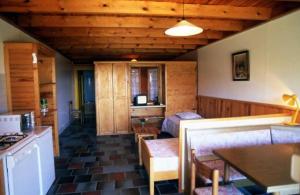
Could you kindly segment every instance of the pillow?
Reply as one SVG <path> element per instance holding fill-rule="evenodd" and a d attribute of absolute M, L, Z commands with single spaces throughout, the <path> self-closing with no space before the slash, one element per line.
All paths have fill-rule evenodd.
<path fill-rule="evenodd" d="M 174 114 L 177 116 L 181 119 L 185 120 L 194 119 L 199 119 L 203 118 L 199 115 L 195 113 L 191 112 L 183 112 L 179 113 Z"/>

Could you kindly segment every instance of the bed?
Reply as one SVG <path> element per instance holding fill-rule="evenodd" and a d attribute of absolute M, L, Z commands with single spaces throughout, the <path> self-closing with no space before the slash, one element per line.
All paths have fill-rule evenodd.
<path fill-rule="evenodd" d="M 166 132 L 170 134 L 174 137 L 179 137 L 179 128 L 180 120 L 190 120 L 199 119 L 203 118 L 199 115 L 195 113 L 191 112 L 180 112 L 182 113 L 177 113 L 174 115 L 167 117 L 163 122 L 161 131 L 164 132 Z"/>

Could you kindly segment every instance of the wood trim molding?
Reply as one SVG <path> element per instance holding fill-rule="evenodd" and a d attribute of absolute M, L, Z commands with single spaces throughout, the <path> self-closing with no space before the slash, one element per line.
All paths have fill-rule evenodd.
<path fill-rule="evenodd" d="M 5 180 L 4 175 L 4 169 L 3 165 L 4 167 L 3 161 L 4 160 L 0 159 L 0 195 L 5 195 L 5 185 L 4 178 Z"/>
<path fill-rule="evenodd" d="M 208 118 L 234 117 L 243 116 L 265 115 L 266 114 L 288 113 L 291 114 L 294 109 L 286 106 L 270 104 L 265 103 L 245 101 L 229 99 L 214 97 L 204 96 L 198 95 L 198 113 L 202 115 L 203 117 Z M 300 123 L 300 116 L 298 119 Z"/>

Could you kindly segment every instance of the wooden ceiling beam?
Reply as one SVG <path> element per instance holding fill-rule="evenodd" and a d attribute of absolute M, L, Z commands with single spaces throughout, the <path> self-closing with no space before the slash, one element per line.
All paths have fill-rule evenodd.
<path fill-rule="evenodd" d="M 52 45 L 52 46 L 60 50 L 68 50 L 73 49 L 71 50 L 80 49 L 103 49 L 107 48 L 118 49 L 136 49 L 134 48 L 143 49 L 196 49 L 197 47 L 197 45 L 193 45 L 189 44 L 188 45 L 180 44 L 76 44 L 72 45 L 68 44 L 69 45 L 56 43 Z"/>
<path fill-rule="evenodd" d="M 153 29 L 158 28 L 165 29 L 170 27 L 176 24 L 180 20 L 175 18 L 157 17 L 133 17 L 129 16 L 125 17 L 113 16 L 70 16 L 64 15 L 60 16 L 54 15 L 22 15 L 18 17 L 18 25 L 25 27 L 85 27 L 114 28 L 144 28 Z M 208 19 L 189 19 L 190 22 L 201 27 L 206 30 L 227 31 L 240 31 L 244 29 L 242 21 L 234 20 Z"/>
<path fill-rule="evenodd" d="M 73 61 L 76 65 L 77 64 L 85 63 L 83 64 L 92 63 L 95 61 L 115 61 L 122 60 L 129 61 L 134 58 L 135 58 L 139 61 L 157 61 L 168 60 L 172 60 L 178 56 L 182 54 L 166 55 L 138 55 L 140 56 L 129 54 L 122 54 L 118 55 L 101 55 L 91 56 L 79 58 L 74 58 Z"/>
<path fill-rule="evenodd" d="M 42 37 L 154 37 L 162 37 L 169 38 L 171 37 L 164 34 L 165 29 L 157 29 L 137 28 L 30 28 L 29 30 Z M 192 36 L 190 37 L 195 38 L 218 39 L 223 39 L 223 32 L 217 31 L 207 30 L 198 35 Z"/>
<path fill-rule="evenodd" d="M 131 37 L 116 37 L 94 38 L 84 38 L 82 37 L 78 38 L 70 37 L 72 38 L 67 37 L 65 38 L 51 38 L 45 39 L 47 43 L 51 45 L 55 45 L 55 43 L 70 45 L 83 44 L 89 44 L 87 45 L 94 44 L 177 44 L 181 45 L 183 44 L 200 45 L 204 45 L 208 44 L 208 40 L 204 39 L 190 38 L 176 38 L 178 39 L 170 38 L 153 38 Z"/>
<path fill-rule="evenodd" d="M 177 53 L 184 53 L 188 51 L 187 49 L 142 49 L 131 49 L 127 48 L 123 49 L 101 48 L 99 49 L 77 49 L 65 50 L 61 50 L 63 53 L 68 54 L 84 55 L 105 54 L 111 54 L 109 55 L 118 54 L 130 53 L 141 54 L 163 54 L 167 55 Z"/>
<path fill-rule="evenodd" d="M 90 58 L 94 56 L 112 56 L 112 58 L 113 58 L 119 55 L 130 55 L 143 56 L 147 55 L 150 56 L 169 56 L 180 55 L 184 53 L 165 53 L 167 54 L 161 53 L 156 53 L 144 54 L 146 53 L 141 54 L 133 53 L 121 52 L 113 54 L 109 53 L 104 53 L 96 52 L 94 53 L 90 53 L 86 54 L 82 53 L 83 54 L 73 53 L 67 53 L 67 55 L 71 56 L 72 59 L 79 59 L 86 58 Z"/>
<path fill-rule="evenodd" d="M 80 0 L 45 0 L 41 1 L 39 0 L 21 1 L 1 0 L 0 5 L 0 12 L 17 13 L 55 13 L 60 14 L 65 13 L 74 14 L 104 14 L 146 16 L 159 16 L 178 17 L 182 17 L 183 3 L 169 2 L 145 1 L 134 1 L 134 2 L 126 0 L 90 0 L 86 1 Z M 199 17 L 220 18 L 233 19 L 256 20 L 268 20 L 271 16 L 271 8 L 255 7 L 241 7 L 225 5 L 212 5 L 190 4 L 185 4 L 184 7 L 186 17 Z"/>

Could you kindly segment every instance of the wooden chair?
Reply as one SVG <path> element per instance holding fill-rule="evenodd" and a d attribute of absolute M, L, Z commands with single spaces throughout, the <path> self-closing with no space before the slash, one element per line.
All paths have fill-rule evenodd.
<path fill-rule="evenodd" d="M 196 150 L 192 149 L 191 154 L 192 154 L 191 165 L 191 190 L 190 194 L 193 195 L 211 195 L 209 194 L 215 195 L 219 195 L 217 194 L 224 195 L 242 195 L 242 193 L 234 186 L 230 184 L 226 185 L 219 186 L 219 170 L 210 168 L 203 163 L 198 160 L 197 159 L 195 155 L 195 151 Z M 209 179 L 212 180 L 212 186 L 206 187 L 196 188 L 195 184 L 196 182 L 196 175 L 198 175 Z"/>
<path fill-rule="evenodd" d="M 291 165 L 291 176 L 294 181 L 295 179 L 295 181 L 300 183 L 300 155 L 298 154 L 294 154 L 293 156 L 292 154 Z"/>

